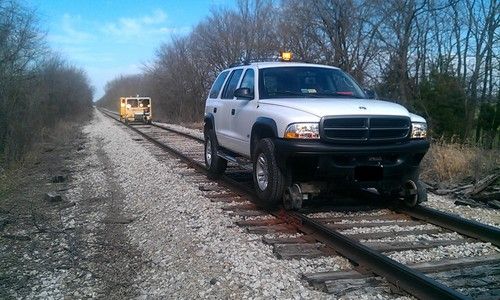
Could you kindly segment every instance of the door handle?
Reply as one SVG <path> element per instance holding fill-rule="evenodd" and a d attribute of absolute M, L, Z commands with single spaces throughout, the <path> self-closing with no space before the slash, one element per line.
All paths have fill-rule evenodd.
<path fill-rule="evenodd" d="M 231 111 L 231 115 L 235 115 L 235 109 L 232 109 Z"/>
<path fill-rule="evenodd" d="M 213 110 L 214 113 L 218 112 L 217 111 L 217 107 L 214 107 Z"/>

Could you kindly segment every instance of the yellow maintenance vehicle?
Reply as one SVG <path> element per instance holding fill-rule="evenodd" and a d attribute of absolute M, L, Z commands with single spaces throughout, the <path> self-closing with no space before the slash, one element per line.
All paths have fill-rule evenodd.
<path fill-rule="evenodd" d="M 147 124 L 151 124 L 152 116 L 151 97 L 143 97 L 137 96 L 135 97 L 120 97 L 120 120 L 126 123 L 133 122 L 142 122 Z"/>

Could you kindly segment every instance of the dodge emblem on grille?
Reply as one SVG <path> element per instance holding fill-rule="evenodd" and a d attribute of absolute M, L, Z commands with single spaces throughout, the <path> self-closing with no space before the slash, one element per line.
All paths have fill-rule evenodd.
<path fill-rule="evenodd" d="M 366 110 L 366 107 L 362 106 L 359 106 L 359 109 L 364 110 Z"/>

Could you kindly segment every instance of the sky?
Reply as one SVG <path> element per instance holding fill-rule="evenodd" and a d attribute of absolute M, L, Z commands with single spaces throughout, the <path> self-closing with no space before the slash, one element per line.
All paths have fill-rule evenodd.
<path fill-rule="evenodd" d="M 234 0 L 144 0 L 140 1 L 126 0 L 26 0 L 26 5 L 34 9 L 39 18 L 40 26 L 45 31 L 49 46 L 63 57 L 76 66 L 85 69 L 95 89 L 94 100 L 97 100 L 104 95 L 104 87 L 108 81 L 121 75 L 135 74 L 140 73 L 143 67 L 154 59 L 155 52 L 162 44 L 170 41 L 172 36 L 180 36 L 188 34 L 195 25 L 210 13 L 210 9 L 216 7 L 229 7 L 234 6 Z"/>

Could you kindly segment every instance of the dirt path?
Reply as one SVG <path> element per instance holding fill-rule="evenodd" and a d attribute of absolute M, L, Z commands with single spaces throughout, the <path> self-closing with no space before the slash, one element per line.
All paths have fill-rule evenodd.
<path fill-rule="evenodd" d="M 131 298 L 137 295 L 133 282 L 135 275 L 143 264 L 140 254 L 128 241 L 124 231 L 127 224 L 134 220 L 122 214 L 123 197 L 108 157 L 102 149 L 102 141 L 93 140 L 81 132 L 81 126 L 75 126 L 76 135 L 65 139 L 58 139 L 43 145 L 44 149 L 37 161 L 24 167 L 17 174 L 17 188 L 0 201 L 0 299 L 23 298 L 73 298 L 102 297 L 117 299 Z M 51 202 L 44 198 L 47 192 L 56 192 L 62 196 L 62 201 Z M 59 183 L 52 182 L 55 176 L 61 176 L 63 182 Z"/>

